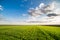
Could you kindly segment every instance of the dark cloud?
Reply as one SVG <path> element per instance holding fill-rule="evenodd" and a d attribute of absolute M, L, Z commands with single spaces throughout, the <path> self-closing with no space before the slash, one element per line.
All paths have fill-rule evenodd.
<path fill-rule="evenodd" d="M 49 17 L 55 16 L 59 16 L 57 14 L 53 13 L 51 14 L 46 15 Z"/>

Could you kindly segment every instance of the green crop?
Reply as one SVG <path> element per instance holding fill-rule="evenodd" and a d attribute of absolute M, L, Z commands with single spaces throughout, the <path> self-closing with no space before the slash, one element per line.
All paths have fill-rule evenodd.
<path fill-rule="evenodd" d="M 58 26 L 45 26 L 33 25 L 0 25 L 0 40 L 60 40 L 60 27 Z"/>

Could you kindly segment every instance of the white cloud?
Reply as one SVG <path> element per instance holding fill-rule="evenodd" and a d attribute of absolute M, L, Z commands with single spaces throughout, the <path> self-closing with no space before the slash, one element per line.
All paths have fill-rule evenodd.
<path fill-rule="evenodd" d="M 39 6 L 39 8 L 41 8 L 45 6 L 44 2 L 43 4 L 42 2 Z"/>
<path fill-rule="evenodd" d="M 49 3 L 51 4 L 46 5 L 43 3 L 39 3 L 41 4 L 37 7 L 30 10 L 29 12 L 31 16 L 29 16 L 28 20 L 27 18 L 28 22 L 31 21 L 38 21 L 51 23 L 57 23 L 55 22 L 60 23 L 60 7 L 59 6 L 60 2 L 58 5 L 58 3 L 54 1 L 55 2 Z M 50 17 L 46 16 L 41 17 L 41 15 L 42 15 L 44 14 L 48 15 L 49 14 L 55 14 L 59 16 L 54 16 Z"/>
<path fill-rule="evenodd" d="M 48 10 L 53 11 L 55 8 L 55 3 L 54 2 L 50 4 L 45 7 L 44 9 L 46 12 L 46 13 L 50 11 Z"/>
<path fill-rule="evenodd" d="M 22 14 L 22 16 L 27 16 L 27 14 Z"/>
<path fill-rule="evenodd" d="M 59 15 L 60 15 L 60 8 L 57 8 L 54 12 Z"/>
<path fill-rule="evenodd" d="M 0 4 L 0 9 L 2 7 Z"/>
<path fill-rule="evenodd" d="M 0 5 L 0 10 L 3 10 L 2 5 Z"/>
<path fill-rule="evenodd" d="M 45 5 L 44 3 L 40 3 L 40 5 L 34 9 L 30 9 L 29 11 L 30 15 L 35 16 L 37 16 L 43 14 L 49 14 L 54 12 L 55 8 L 55 2 L 50 3 L 52 4 Z"/>

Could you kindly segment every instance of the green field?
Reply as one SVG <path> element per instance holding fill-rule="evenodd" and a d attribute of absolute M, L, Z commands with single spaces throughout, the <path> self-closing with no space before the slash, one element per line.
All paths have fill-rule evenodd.
<path fill-rule="evenodd" d="M 9 25 L 11 26 L 7 25 L 2 26 L 4 25 L 0 25 L 0 40 L 60 40 L 60 27 L 58 26 L 44 26 L 32 25 L 27 26 L 26 24 L 25 26 L 19 25 L 21 26 L 17 25 L 19 26 L 15 25 L 16 26 L 12 25 Z"/>

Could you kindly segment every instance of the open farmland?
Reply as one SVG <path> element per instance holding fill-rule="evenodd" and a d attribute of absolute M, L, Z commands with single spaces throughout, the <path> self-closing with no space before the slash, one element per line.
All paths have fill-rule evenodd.
<path fill-rule="evenodd" d="M 0 40 L 60 40 L 60 27 L 58 26 L 45 26 L 33 25 L 0 25 Z"/>

